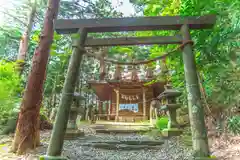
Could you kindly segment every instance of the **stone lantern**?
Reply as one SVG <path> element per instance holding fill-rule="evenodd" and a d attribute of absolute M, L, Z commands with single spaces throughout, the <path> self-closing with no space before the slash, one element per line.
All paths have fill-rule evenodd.
<path fill-rule="evenodd" d="M 82 136 L 85 134 L 82 131 L 78 130 L 77 124 L 76 121 L 78 115 L 81 108 L 77 107 L 80 106 L 81 106 L 81 102 L 83 102 L 84 98 L 78 93 L 75 92 L 73 96 L 73 102 L 70 110 L 68 122 L 66 131 L 65 135 L 65 139 L 71 140 L 69 139 L 74 139 L 80 136 Z M 78 106 L 78 102 L 80 101 L 80 103 Z"/>
<path fill-rule="evenodd" d="M 169 84 L 168 84 L 164 86 L 165 90 L 162 94 L 161 93 L 158 97 L 158 99 L 162 101 L 162 105 L 161 105 L 160 109 L 166 111 L 169 119 L 168 123 L 168 127 L 162 131 L 163 135 L 168 137 L 171 136 L 177 136 L 181 134 L 183 130 L 179 129 L 179 125 L 176 119 L 177 117 L 176 110 L 181 107 L 181 104 L 177 104 L 176 102 L 176 98 L 181 95 L 181 91 L 180 93 L 178 90 L 171 88 L 173 87 Z"/>

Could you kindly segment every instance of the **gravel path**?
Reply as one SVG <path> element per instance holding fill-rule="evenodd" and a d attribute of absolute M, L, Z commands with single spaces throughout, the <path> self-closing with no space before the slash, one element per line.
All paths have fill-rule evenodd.
<path fill-rule="evenodd" d="M 127 151 L 121 150 L 109 150 L 99 149 L 81 145 L 84 143 L 88 143 L 92 141 L 102 141 L 131 140 L 136 140 L 140 141 L 149 140 L 153 137 L 148 135 L 132 134 L 119 134 L 115 135 L 101 134 L 97 134 L 92 130 L 86 127 L 84 129 L 86 136 L 76 139 L 78 140 L 66 141 L 64 142 L 63 155 L 71 160 L 192 160 L 191 154 L 191 150 L 183 146 L 178 137 L 176 137 L 163 141 L 166 142 L 162 145 L 158 146 L 157 150 L 153 149 L 132 150 Z M 0 136 L 0 160 L 38 160 L 38 155 L 45 155 L 49 141 L 50 135 L 50 131 L 41 132 L 41 138 L 42 146 L 39 147 L 34 151 L 29 152 L 29 154 L 24 156 L 17 156 L 12 153 L 8 153 L 13 137 L 13 135 L 4 136 Z M 239 136 L 235 137 L 229 137 L 228 141 L 221 139 L 213 140 L 215 144 L 211 145 L 211 150 L 219 159 L 224 160 L 240 160 L 239 144 L 240 140 Z"/>
<path fill-rule="evenodd" d="M 81 146 L 79 142 L 79 140 L 73 141 L 66 141 L 64 145 L 64 149 L 63 154 L 67 157 L 72 160 L 84 159 L 85 160 L 189 160 L 191 155 L 190 156 L 191 152 L 187 149 L 185 149 L 177 144 L 177 143 L 176 139 L 172 139 L 170 140 L 166 140 L 164 144 L 160 146 L 159 145 L 159 150 L 147 150 L 129 151 L 125 151 L 96 149 L 91 147 Z M 125 135 L 108 136 L 104 135 L 97 135 L 97 137 L 102 139 L 103 140 L 146 140 L 147 138 L 145 137 L 134 135 L 135 136 Z"/>
<path fill-rule="evenodd" d="M 65 141 L 64 144 L 63 153 L 62 151 L 63 156 L 68 158 L 71 160 L 78 160 L 82 159 L 87 160 L 191 160 L 191 150 L 185 148 L 179 144 L 177 138 L 172 138 L 168 140 L 163 140 L 166 142 L 158 147 L 160 148 L 156 150 L 148 150 L 144 149 L 135 151 L 109 150 L 99 149 L 91 147 L 86 146 L 82 146 L 81 144 L 92 141 L 96 141 L 123 140 L 139 140 L 137 141 L 146 140 L 152 140 L 148 135 L 130 134 L 113 134 L 115 135 L 107 134 L 97 134 L 92 130 L 85 128 L 84 131 L 87 135 L 76 140 L 69 141 Z M 45 154 L 46 149 L 48 144 L 44 142 L 42 151 L 45 151 L 41 154 Z"/>
<path fill-rule="evenodd" d="M 87 146 L 83 146 L 80 144 L 86 143 L 92 141 L 97 141 L 120 140 L 139 140 L 137 141 L 146 140 L 150 140 L 149 136 L 145 135 L 129 134 L 117 134 L 113 135 L 107 134 L 97 134 L 92 131 L 94 130 L 85 129 L 86 136 L 79 138 L 76 140 L 65 140 L 62 155 L 67 158 L 71 160 L 191 160 L 191 151 L 185 148 L 179 144 L 177 138 L 172 138 L 168 140 L 163 140 L 166 142 L 158 147 L 160 148 L 156 150 L 145 150 L 147 149 L 126 151 L 122 150 L 108 150 L 95 148 Z M 17 157 L 21 160 L 37 160 L 36 155 L 45 155 L 49 140 L 50 132 L 41 132 L 42 146 L 38 147 L 36 151 L 28 154 L 28 158 Z M 6 153 L 2 155 L 4 160 L 15 160 L 18 158 L 10 153 Z"/>

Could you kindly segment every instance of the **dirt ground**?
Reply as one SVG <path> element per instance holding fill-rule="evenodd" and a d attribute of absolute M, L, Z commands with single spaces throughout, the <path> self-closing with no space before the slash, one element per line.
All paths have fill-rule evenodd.
<path fill-rule="evenodd" d="M 222 138 L 224 137 L 218 138 L 216 138 L 212 139 L 211 150 L 213 154 L 217 156 L 219 160 L 240 160 L 240 136 L 230 136 L 227 138 Z"/>

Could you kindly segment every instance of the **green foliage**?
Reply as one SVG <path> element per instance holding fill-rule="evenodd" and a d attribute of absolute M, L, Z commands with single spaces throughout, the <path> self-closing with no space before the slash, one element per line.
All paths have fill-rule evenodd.
<path fill-rule="evenodd" d="M 15 27 L 4 26 L 0 26 L 0 58 L 3 58 L 14 59 L 15 54 L 18 50 L 17 46 L 19 45 L 19 41 L 21 36 L 21 33 L 19 29 Z"/>
<path fill-rule="evenodd" d="M 168 117 L 160 117 L 162 118 L 158 118 L 156 122 L 156 127 L 160 130 L 166 129 L 168 125 Z"/>
<path fill-rule="evenodd" d="M 240 45 L 239 41 L 240 33 L 240 23 L 239 19 L 240 13 L 240 1 L 236 0 L 214 0 L 210 1 L 204 0 L 199 1 L 193 0 L 165 0 L 161 1 L 151 0 L 136 0 L 131 2 L 142 7 L 143 5 L 143 12 L 145 16 L 160 16 L 171 15 L 192 16 L 190 15 L 199 16 L 209 14 L 217 14 L 217 21 L 213 29 L 203 30 L 195 30 L 191 32 L 192 38 L 195 43 L 194 49 L 198 69 L 203 79 L 203 85 L 207 94 L 209 100 L 210 99 L 216 103 L 232 105 L 237 104 L 239 83 L 238 79 L 240 63 L 239 58 L 239 49 Z M 171 72 L 171 80 L 174 86 L 184 93 L 186 93 L 185 89 L 184 70 L 181 54 L 177 53 L 167 59 L 166 63 L 168 68 Z M 171 50 L 177 46 L 171 45 L 163 46 L 154 45 L 150 47 L 151 57 L 155 57 L 161 55 L 162 52 Z M 157 31 L 151 32 L 138 32 L 137 36 L 169 35 L 178 34 L 177 32 L 169 31 Z M 186 105 L 187 95 L 183 94 L 180 98 Z M 233 63 L 235 66 L 231 67 Z"/>
<path fill-rule="evenodd" d="M 19 105 L 20 98 L 18 98 L 17 93 L 19 93 L 20 92 L 22 88 L 20 86 L 20 79 L 18 75 L 15 71 L 14 69 L 15 63 L 8 62 L 4 61 L 0 61 L 0 122 L 3 123 L 8 119 L 8 117 L 12 115 L 15 109 L 16 109 L 20 106 Z"/>
<path fill-rule="evenodd" d="M 227 123 L 229 131 L 232 132 L 232 133 L 238 135 L 236 134 L 240 134 L 240 116 L 234 116 L 228 119 L 228 123 Z"/>

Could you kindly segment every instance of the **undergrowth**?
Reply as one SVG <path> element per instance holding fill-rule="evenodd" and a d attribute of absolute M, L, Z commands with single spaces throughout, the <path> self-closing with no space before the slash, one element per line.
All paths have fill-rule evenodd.
<path fill-rule="evenodd" d="M 235 116 L 231 117 L 230 117 L 227 122 L 228 128 L 228 130 L 232 133 L 236 135 L 239 135 L 240 133 L 240 115 Z"/>

